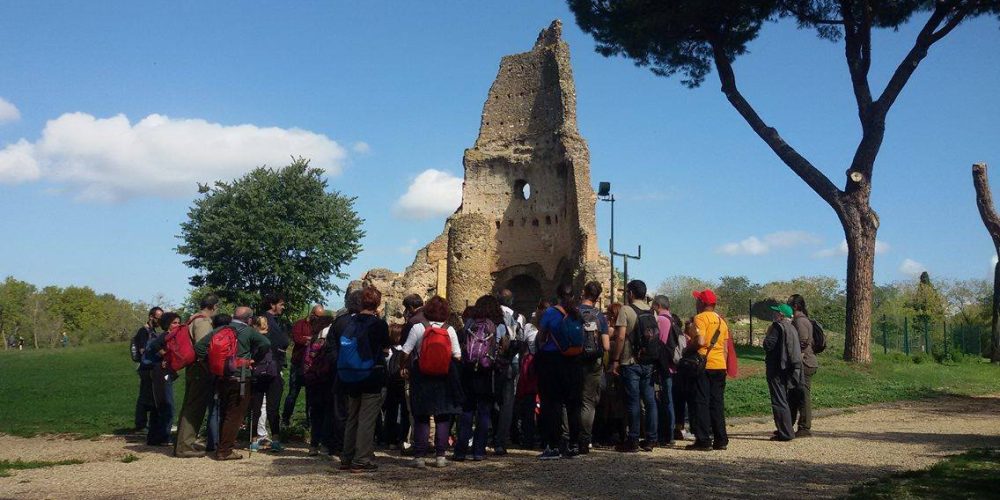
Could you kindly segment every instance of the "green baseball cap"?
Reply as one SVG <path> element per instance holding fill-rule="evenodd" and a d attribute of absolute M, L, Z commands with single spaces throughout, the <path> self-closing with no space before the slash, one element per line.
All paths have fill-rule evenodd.
<path fill-rule="evenodd" d="M 779 312 L 786 317 L 791 318 L 793 315 L 793 311 L 791 307 L 786 304 L 782 304 L 770 307 L 771 310 Z"/>

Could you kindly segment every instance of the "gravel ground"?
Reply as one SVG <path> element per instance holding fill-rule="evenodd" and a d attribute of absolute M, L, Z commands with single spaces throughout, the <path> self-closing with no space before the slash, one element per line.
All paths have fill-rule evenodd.
<path fill-rule="evenodd" d="M 378 473 L 352 474 L 335 470 L 336 462 L 306 456 L 306 449 L 293 446 L 280 455 L 259 454 L 234 462 L 218 462 L 208 459 L 176 459 L 168 456 L 169 449 L 148 447 L 118 438 L 78 440 L 0 436 L 0 459 L 47 460 L 81 459 L 87 463 L 44 469 L 15 471 L 12 477 L 0 478 L 0 498 L 207 498 L 248 498 L 280 492 L 279 498 L 342 497 L 418 498 L 583 497 L 700 497 L 721 498 L 764 497 L 835 497 L 845 494 L 852 485 L 892 472 L 928 467 L 944 456 L 980 446 L 1000 446 L 1000 395 L 976 398 L 956 397 L 864 407 L 814 419 L 814 437 L 786 443 L 768 442 L 773 426 L 763 419 L 743 419 L 731 425 L 729 451 L 703 453 L 674 448 L 627 455 L 598 450 L 581 459 L 538 462 L 532 453 L 515 451 L 507 457 L 472 463 L 452 464 L 447 468 L 418 471 L 408 467 L 408 460 L 380 452 Z M 123 464 L 122 457 L 131 452 L 138 460 Z"/>

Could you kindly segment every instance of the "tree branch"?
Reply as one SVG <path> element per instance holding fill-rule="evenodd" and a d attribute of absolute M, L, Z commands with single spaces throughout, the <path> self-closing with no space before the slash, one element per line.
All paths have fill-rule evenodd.
<path fill-rule="evenodd" d="M 988 181 L 987 166 L 985 163 L 978 163 L 973 165 L 972 170 L 973 182 L 976 194 L 976 201 L 982 219 L 986 228 L 994 242 L 995 247 L 1000 248 L 1000 215 L 997 214 L 994 208 L 991 191 Z"/>
<path fill-rule="evenodd" d="M 845 55 L 847 62 L 861 122 L 863 127 L 867 124 L 872 101 L 872 96 L 868 78 L 868 73 L 870 66 L 870 39 L 871 25 L 870 11 L 866 1 L 864 6 L 865 12 L 860 27 L 853 11 L 852 2 L 845 0 L 840 1 L 841 9 L 841 14 L 845 21 Z"/>
<path fill-rule="evenodd" d="M 780 159 L 838 213 L 841 211 L 840 190 L 821 172 L 789 145 L 784 140 L 776 130 L 765 123 L 737 88 L 735 77 L 731 64 L 720 43 L 710 40 L 715 63 L 722 87 L 722 91 L 732 105 L 758 135 L 776 154 Z"/>
<path fill-rule="evenodd" d="M 951 4 L 939 3 L 936 7 L 915 40 L 914 45 L 894 72 L 882 94 L 875 103 L 875 112 L 884 117 L 919 64 L 926 56 L 929 48 L 935 41 L 934 36 L 935 32 L 952 8 Z M 947 28 L 949 32 L 953 28 Z"/>

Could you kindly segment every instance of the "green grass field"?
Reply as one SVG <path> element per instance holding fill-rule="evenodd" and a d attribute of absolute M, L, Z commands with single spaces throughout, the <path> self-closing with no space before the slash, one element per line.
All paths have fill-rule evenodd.
<path fill-rule="evenodd" d="M 0 351 L 0 433 L 27 436 L 38 434 L 71 434 L 84 437 L 127 431 L 132 425 L 138 380 L 125 342 L 52 350 Z M 832 353 L 822 355 L 820 372 L 813 378 L 814 407 L 846 407 L 879 402 L 954 394 L 970 395 L 1000 392 L 1000 368 L 981 361 L 944 365 L 928 361 L 918 364 L 900 356 L 875 356 L 875 363 L 869 367 L 858 367 L 841 361 Z M 770 413 L 770 403 L 764 378 L 763 353 L 759 348 L 740 348 L 741 378 L 727 382 L 727 414 L 734 416 L 765 415 Z M 183 397 L 183 379 L 174 385 L 178 410 Z M 302 421 L 304 395 L 300 395 L 296 419 Z M 298 425 L 289 430 L 294 435 L 302 433 Z"/>

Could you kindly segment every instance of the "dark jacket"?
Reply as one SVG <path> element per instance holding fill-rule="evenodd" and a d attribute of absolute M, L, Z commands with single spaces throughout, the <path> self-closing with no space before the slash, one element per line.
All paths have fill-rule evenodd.
<path fill-rule="evenodd" d="M 286 353 L 290 343 L 290 339 L 288 331 L 284 322 L 280 320 L 269 312 L 264 313 L 268 324 L 268 337 L 271 346 L 273 358 L 280 368 L 286 365 Z"/>
<path fill-rule="evenodd" d="M 801 353 L 798 334 L 790 319 L 784 318 L 780 321 L 773 322 L 767 333 L 763 342 L 765 351 L 765 364 L 768 371 L 792 372 L 796 370 L 801 370 Z"/>

